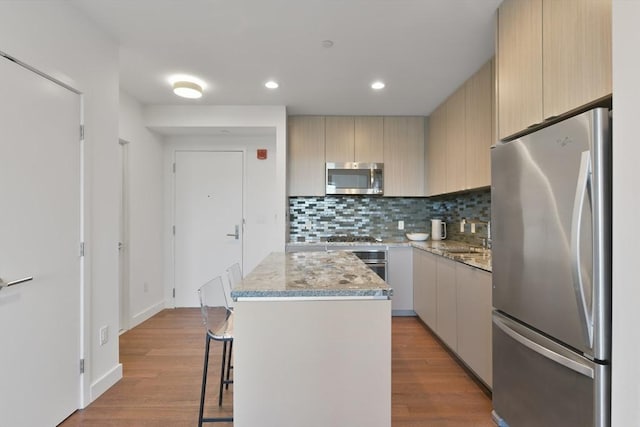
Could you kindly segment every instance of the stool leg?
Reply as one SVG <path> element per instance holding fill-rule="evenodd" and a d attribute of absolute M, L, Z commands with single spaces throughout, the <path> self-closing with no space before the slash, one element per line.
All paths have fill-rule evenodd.
<path fill-rule="evenodd" d="M 230 371 L 232 368 L 232 355 L 233 345 L 233 341 L 232 339 L 229 343 L 229 350 L 227 366 L 226 371 L 226 383 L 225 381 L 226 387 L 224 387 L 228 390 L 230 382 Z"/>
<path fill-rule="evenodd" d="M 206 340 L 204 362 L 201 395 L 198 424 L 199 427 L 202 427 L 203 419 L 204 404 L 205 400 L 206 386 L 208 367 L 209 356 L 210 344 L 210 338 L 208 334 L 206 334 Z"/>
<path fill-rule="evenodd" d="M 223 391 L 224 381 L 224 377 L 226 364 L 227 342 L 228 341 L 223 341 L 223 350 L 221 368 L 220 376 L 219 395 L 219 406 L 223 405 L 222 404 Z"/>

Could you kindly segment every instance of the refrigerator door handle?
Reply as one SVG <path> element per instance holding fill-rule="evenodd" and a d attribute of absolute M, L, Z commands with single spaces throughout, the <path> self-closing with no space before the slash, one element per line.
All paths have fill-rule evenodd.
<path fill-rule="evenodd" d="M 590 186 L 591 168 L 591 159 L 589 150 L 581 153 L 581 159 L 576 191 L 574 200 L 571 230 L 571 256 L 573 283 L 577 301 L 586 344 L 589 348 L 593 348 L 593 323 L 592 316 L 589 312 L 584 290 L 584 286 L 581 268 L 581 253 L 580 248 L 582 216 L 585 200 L 588 195 L 587 190 Z"/>
<path fill-rule="evenodd" d="M 544 357 L 578 373 L 593 379 L 595 375 L 594 369 L 583 364 L 579 363 L 574 360 L 533 341 L 510 327 L 508 323 L 512 323 L 502 316 L 494 315 L 493 318 L 493 324 L 510 337 L 522 345 Z M 569 352 L 569 350 L 564 351 Z"/>

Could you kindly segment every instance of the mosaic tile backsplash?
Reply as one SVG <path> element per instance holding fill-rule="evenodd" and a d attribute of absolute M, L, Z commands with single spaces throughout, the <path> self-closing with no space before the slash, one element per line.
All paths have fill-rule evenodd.
<path fill-rule="evenodd" d="M 487 223 L 490 219 L 490 188 L 464 193 L 424 198 L 398 198 L 357 196 L 289 197 L 289 236 L 291 242 L 320 241 L 332 235 L 342 234 L 369 235 L 385 240 L 402 239 L 405 232 L 431 232 L 430 219 L 438 218 L 447 223 L 447 238 L 480 245 L 487 236 Z M 464 233 L 460 233 L 460 222 L 464 217 L 467 222 Z M 405 231 L 396 229 L 400 220 L 405 222 Z M 476 223 L 476 233 L 471 233 L 471 222 Z"/>

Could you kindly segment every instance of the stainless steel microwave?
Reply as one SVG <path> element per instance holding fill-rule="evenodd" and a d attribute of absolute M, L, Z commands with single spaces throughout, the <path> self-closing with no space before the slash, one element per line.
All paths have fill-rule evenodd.
<path fill-rule="evenodd" d="M 333 163 L 326 162 L 326 195 L 382 195 L 384 186 L 383 169 L 383 163 L 359 163 L 355 162 Z"/>

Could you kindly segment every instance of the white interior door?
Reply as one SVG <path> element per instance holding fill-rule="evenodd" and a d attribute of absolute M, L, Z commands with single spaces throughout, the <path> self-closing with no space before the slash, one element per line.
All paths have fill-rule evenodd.
<path fill-rule="evenodd" d="M 34 280 L 0 290 L 0 426 L 54 426 L 78 408 L 80 399 L 80 259 L 79 254 L 80 232 L 80 99 L 79 95 L 5 58 L 0 56 L 0 196 L 0 276 L 6 282 L 32 275 Z"/>
<path fill-rule="evenodd" d="M 226 274 L 226 269 L 235 262 L 242 263 L 243 219 L 243 152 L 177 151 L 175 155 L 175 236 L 174 240 L 175 272 L 175 307 L 199 307 L 197 289 L 206 282 L 217 275 Z"/>

